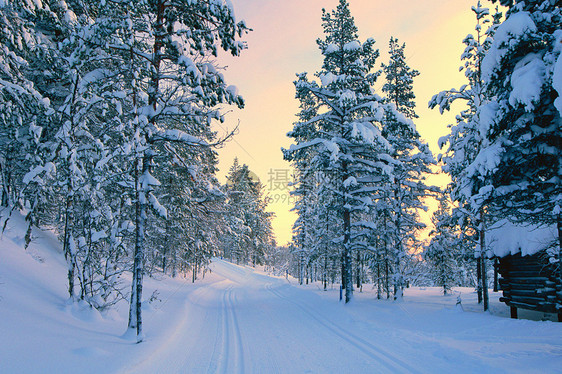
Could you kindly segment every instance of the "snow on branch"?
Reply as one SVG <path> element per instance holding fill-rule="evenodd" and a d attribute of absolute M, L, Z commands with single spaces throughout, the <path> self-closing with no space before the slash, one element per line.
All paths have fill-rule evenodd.
<path fill-rule="evenodd" d="M 190 135 L 183 131 L 174 129 L 167 129 L 169 130 L 160 131 L 152 135 L 151 142 L 160 141 L 179 142 L 186 143 L 191 145 L 204 146 L 210 146 L 207 142 L 194 136 Z"/>
<path fill-rule="evenodd" d="M 482 62 L 482 77 L 484 81 L 489 81 L 494 74 L 497 67 L 502 60 L 518 43 L 509 42 L 511 38 L 520 39 L 526 34 L 530 32 L 536 32 L 537 27 L 533 20 L 528 12 L 518 12 L 511 15 L 498 27 L 494 36 L 494 40 L 490 49 L 487 53 Z"/>
<path fill-rule="evenodd" d="M 167 218 L 167 209 L 162 205 L 160 203 L 156 197 L 151 193 L 149 193 L 148 196 L 148 200 L 153 209 L 157 212 L 159 216 L 165 219 Z"/>

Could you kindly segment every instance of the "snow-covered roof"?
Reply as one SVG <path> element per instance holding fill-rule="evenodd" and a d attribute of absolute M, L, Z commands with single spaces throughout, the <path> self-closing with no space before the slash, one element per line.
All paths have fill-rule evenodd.
<path fill-rule="evenodd" d="M 504 219 L 489 227 L 486 233 L 486 242 L 488 249 L 496 256 L 503 257 L 521 252 L 523 256 L 534 254 L 550 246 L 557 238 L 557 229 L 555 225 L 549 226 L 545 225 L 541 226 L 530 224 L 516 224 Z"/>

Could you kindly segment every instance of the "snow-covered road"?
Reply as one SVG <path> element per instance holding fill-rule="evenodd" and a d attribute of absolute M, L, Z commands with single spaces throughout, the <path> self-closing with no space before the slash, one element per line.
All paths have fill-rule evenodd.
<path fill-rule="evenodd" d="M 562 366 L 562 323 L 527 319 L 513 320 L 507 318 L 508 308 L 498 301 L 499 293 L 491 293 L 492 313 L 482 313 L 471 288 L 458 288 L 455 295 L 443 296 L 438 288 L 407 288 L 404 301 L 378 300 L 369 284 L 348 306 L 338 301 L 338 289 L 322 291 L 317 284 L 298 286 L 294 280 L 270 276 L 261 270 L 236 265 L 220 260 L 213 260 L 210 273 L 193 284 L 189 277 L 171 278 L 156 274 L 145 279 L 143 313 L 145 340 L 139 345 L 126 333 L 128 305 L 125 301 L 102 313 L 79 302 L 68 303 L 66 292 L 65 263 L 55 238 L 47 233 L 37 233 L 45 236 L 27 251 L 21 248 L 17 239 L 0 241 L 2 256 L 0 263 L 0 373 L 190 373 L 258 373 L 532 373 L 559 373 Z M 455 306 L 458 293 L 462 298 L 464 310 Z"/>
<path fill-rule="evenodd" d="M 189 373 L 275 373 L 378 372 L 414 372 L 419 371 L 412 363 L 402 359 L 397 352 L 392 352 L 385 348 L 388 342 L 364 331 L 358 326 L 353 324 L 345 313 L 337 313 L 334 303 L 323 300 L 313 293 L 290 286 L 286 280 L 273 278 L 254 272 L 251 268 L 244 268 L 219 260 L 212 265 L 212 274 L 220 279 L 193 292 L 189 298 L 189 312 L 167 345 L 130 369 L 131 373 L 183 372 Z"/>
<path fill-rule="evenodd" d="M 290 285 L 287 280 L 269 277 L 252 269 L 217 260 L 212 266 L 212 281 L 190 293 L 182 321 L 167 342 L 143 360 L 126 369 L 131 373 L 391 373 L 480 372 L 528 372 L 535 364 L 547 371 L 562 363 L 562 342 L 553 345 L 560 330 L 557 324 L 545 323 L 556 329 L 548 334 L 545 324 L 529 321 L 516 321 L 475 313 L 464 313 L 451 307 L 435 311 L 435 304 L 425 306 L 422 300 L 414 304 L 383 302 L 377 307 L 360 303 L 345 306 L 334 301 L 333 292 L 329 296 Z M 539 339 L 528 338 L 528 323 L 536 324 Z M 523 329 L 523 336 L 508 329 L 518 325 Z"/>

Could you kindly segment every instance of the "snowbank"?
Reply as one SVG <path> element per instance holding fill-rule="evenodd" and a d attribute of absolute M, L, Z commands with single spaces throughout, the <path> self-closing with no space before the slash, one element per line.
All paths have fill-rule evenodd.
<path fill-rule="evenodd" d="M 0 373 L 96 373 L 121 372 L 142 357 L 147 358 L 159 347 L 169 348 L 170 337 L 185 316 L 186 293 L 199 286 L 185 287 L 191 284 L 191 280 L 182 278 L 172 279 L 164 277 L 160 281 L 145 277 L 143 309 L 146 343 L 139 344 L 123 335 L 126 331 L 128 314 L 128 303 L 122 300 L 115 308 L 105 312 L 100 312 L 83 302 L 69 302 L 67 291 L 66 264 L 58 240 L 52 231 L 33 230 L 33 240 L 28 249 L 23 249 L 26 224 L 21 214 L 14 213 L 9 220 L 4 233 L 0 237 Z M 0 211 L 0 227 L 3 226 L 7 211 Z M 158 298 L 148 303 L 155 290 Z"/>

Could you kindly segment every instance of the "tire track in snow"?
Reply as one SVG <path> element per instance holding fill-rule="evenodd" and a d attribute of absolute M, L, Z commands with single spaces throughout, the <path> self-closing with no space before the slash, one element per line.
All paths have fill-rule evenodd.
<path fill-rule="evenodd" d="M 314 312 L 309 308 L 299 303 L 284 295 L 279 291 L 273 289 L 272 284 L 266 284 L 266 289 L 276 296 L 292 303 L 301 309 L 319 324 L 335 335 L 353 346 L 368 356 L 384 365 L 392 373 L 400 372 L 407 373 L 419 373 L 419 370 L 411 366 L 395 355 L 379 347 L 377 347 L 352 333 L 343 329 L 336 324 L 328 320 L 323 320 L 316 316 Z"/>

